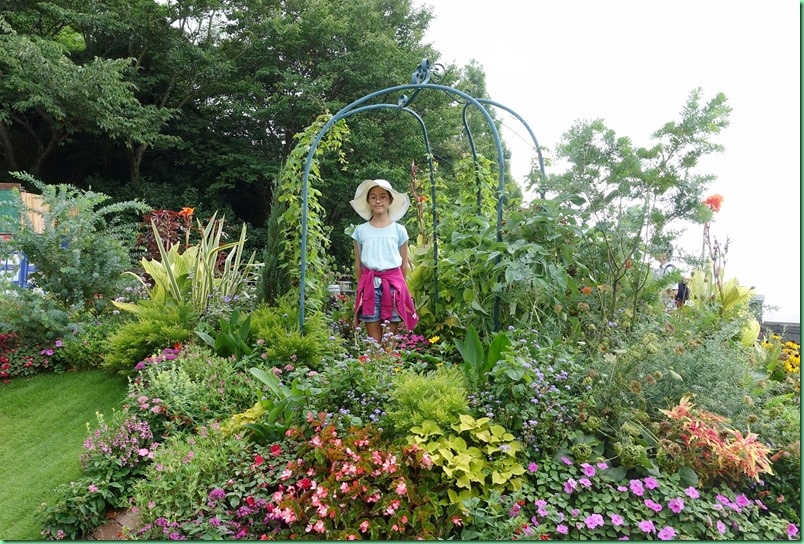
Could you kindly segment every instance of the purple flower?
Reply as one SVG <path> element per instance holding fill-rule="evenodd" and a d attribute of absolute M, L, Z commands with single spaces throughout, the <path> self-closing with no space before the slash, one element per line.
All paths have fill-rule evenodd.
<path fill-rule="evenodd" d="M 597 464 L 597 468 L 602 470 L 608 468 L 608 464 L 604 462 L 598 462 Z"/>
<path fill-rule="evenodd" d="M 55 346 L 58 347 L 62 347 L 63 345 L 63 341 L 61 339 L 57 339 L 55 342 Z"/>
<path fill-rule="evenodd" d="M 629 485 L 631 491 L 638 496 L 642 496 L 644 492 L 642 481 L 637 479 L 633 480 L 630 480 Z"/>
<path fill-rule="evenodd" d="M 685 494 L 689 497 L 693 499 L 696 499 L 700 497 L 699 493 L 695 487 L 691 486 L 684 490 Z"/>
<path fill-rule="evenodd" d="M 643 520 L 638 524 L 640 529 L 644 532 L 646 533 L 650 533 L 655 532 L 655 528 L 654 523 L 650 520 Z"/>
<path fill-rule="evenodd" d="M 580 510 L 576 508 L 573 508 L 571 512 L 571 514 L 573 517 L 577 517 L 580 513 Z"/>
<path fill-rule="evenodd" d="M 585 523 L 588 529 L 593 529 L 604 525 L 604 519 L 601 514 L 592 514 L 585 519 Z"/>
<path fill-rule="evenodd" d="M 556 531 L 557 533 L 566 535 L 568 532 L 568 528 L 566 525 L 562 524 L 558 524 L 557 526 L 556 524 Z"/>
<path fill-rule="evenodd" d="M 725 534 L 726 530 L 726 527 L 724 523 L 720 520 L 718 520 L 716 525 L 718 530 L 721 534 Z"/>
<path fill-rule="evenodd" d="M 655 512 L 659 512 L 663 509 L 662 505 L 650 499 L 645 499 L 644 504 L 649 508 Z"/>
<path fill-rule="evenodd" d="M 617 489 L 620 492 L 627 492 L 628 490 L 628 488 L 624 486 L 618 484 Z"/>
<path fill-rule="evenodd" d="M 568 458 L 566 457 L 562 457 L 561 460 L 564 464 L 569 466 L 572 465 L 572 461 Z"/>
<path fill-rule="evenodd" d="M 664 526 L 658 533 L 658 540 L 671 540 L 675 537 L 676 533 L 675 529 L 669 526 Z"/>
<path fill-rule="evenodd" d="M 610 518 L 613 525 L 617 527 L 623 525 L 624 521 L 624 520 L 620 515 L 614 514 L 610 514 Z"/>
<path fill-rule="evenodd" d="M 740 494 L 735 497 L 735 502 L 738 506 L 743 507 L 749 506 L 750 502 L 748 498 L 743 494 Z"/>
<path fill-rule="evenodd" d="M 208 495 L 208 500 L 211 501 L 215 501 L 223 499 L 225 496 L 225 492 L 223 489 L 219 488 L 213 488 Z"/>
<path fill-rule="evenodd" d="M 564 484 L 564 489 L 565 493 L 570 494 L 575 490 L 577 486 L 577 482 L 574 479 L 570 478 Z"/>
<path fill-rule="evenodd" d="M 591 487 L 592 483 L 591 482 L 588 478 L 582 477 L 583 478 L 579 478 L 578 482 L 585 487 Z"/>
<path fill-rule="evenodd" d="M 728 505 L 730 502 L 730 500 L 726 497 L 722 495 L 718 494 L 715 499 L 724 505 Z"/>
<path fill-rule="evenodd" d="M 534 462 L 532 462 L 528 464 L 528 471 L 532 473 L 534 473 L 538 471 L 539 465 Z"/>
<path fill-rule="evenodd" d="M 659 483 L 655 478 L 651 477 L 646 477 L 644 480 L 645 486 L 649 489 L 655 489 L 659 487 Z"/>
<path fill-rule="evenodd" d="M 585 476 L 590 477 L 590 478 L 595 476 L 596 472 L 596 468 L 588 463 L 583 463 L 579 466 L 581 466 L 585 475 Z"/>
<path fill-rule="evenodd" d="M 683 510 L 685 506 L 683 498 L 679 497 L 669 500 L 668 506 L 670 510 L 677 514 Z"/>
<path fill-rule="evenodd" d="M 796 525 L 792 523 L 788 523 L 787 532 L 788 536 L 792 538 L 793 537 L 797 535 L 799 531 Z"/>

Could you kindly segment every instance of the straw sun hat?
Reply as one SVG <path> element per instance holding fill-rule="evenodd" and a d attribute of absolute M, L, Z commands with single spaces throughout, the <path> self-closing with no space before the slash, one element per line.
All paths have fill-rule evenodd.
<path fill-rule="evenodd" d="M 388 191 L 393 196 L 393 201 L 390 205 L 388 211 L 389 217 L 392 221 L 396 221 L 403 217 L 408 209 L 410 204 L 409 198 L 406 194 L 398 192 L 392 188 L 391 184 L 387 180 L 381 179 L 365 180 L 357 187 L 354 199 L 350 201 L 351 205 L 360 216 L 367 221 L 371 219 L 372 214 L 372 210 L 367 200 L 368 193 L 373 187 L 378 186 Z"/>

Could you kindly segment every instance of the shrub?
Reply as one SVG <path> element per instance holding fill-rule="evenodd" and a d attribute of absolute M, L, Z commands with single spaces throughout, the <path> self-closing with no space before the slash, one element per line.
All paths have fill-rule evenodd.
<path fill-rule="evenodd" d="M 106 512 L 110 504 L 116 504 L 116 491 L 108 481 L 98 481 L 90 477 L 83 477 L 75 481 L 59 485 L 54 491 L 57 498 L 53 504 L 43 504 L 36 514 L 41 527 L 40 533 L 44 539 L 55 540 L 81 540 L 106 521 Z"/>
<path fill-rule="evenodd" d="M 477 415 L 492 418 L 507 429 L 528 448 L 528 455 L 552 454 L 560 444 L 566 440 L 572 430 L 582 423 L 591 429 L 599 427 L 599 421 L 590 415 L 591 394 L 588 388 L 591 381 L 588 369 L 584 368 L 561 346 L 542 345 L 535 339 L 525 337 L 515 343 L 515 349 L 497 362 L 490 372 L 488 382 L 484 388 L 472 396 L 470 404 Z"/>
<path fill-rule="evenodd" d="M 89 317 L 89 320 L 82 323 L 73 322 L 73 333 L 65 335 L 60 348 L 54 355 L 54 359 L 68 368 L 81 369 L 100 368 L 108 348 L 107 342 L 120 325 L 120 320 L 104 317 Z"/>
<path fill-rule="evenodd" d="M 66 184 L 47 185 L 26 174 L 15 174 L 18 178 L 34 185 L 42 194 L 42 208 L 27 210 L 20 200 L 17 204 L 21 212 L 23 224 L 11 222 L 8 226 L 13 235 L 4 245 L 25 254 L 37 267 L 33 275 L 37 286 L 46 291 L 66 307 L 78 305 L 88 308 L 102 308 L 119 289 L 121 282 L 121 274 L 132 266 L 128 250 L 133 244 L 135 233 L 134 223 L 125 219 L 131 212 L 141 213 L 151 209 L 142 202 L 132 201 L 106 204 L 110 197 L 101 193 L 81 190 Z M 31 217 L 34 213 L 42 216 L 43 231 L 38 233 Z"/>
<path fill-rule="evenodd" d="M 413 426 L 421 425 L 427 419 L 439 426 L 447 427 L 457 420 L 459 415 L 469 413 L 469 409 L 463 373 L 459 367 L 445 366 L 422 375 L 410 370 L 403 371 L 394 379 L 386 408 L 389 425 L 398 436 L 405 436 Z"/>
<path fill-rule="evenodd" d="M 289 296 L 285 296 L 274 306 L 259 305 L 251 314 L 251 324 L 252 338 L 263 342 L 262 347 L 269 360 L 281 367 L 289 363 L 294 365 L 305 366 L 318 370 L 322 357 L 335 355 L 342 351 L 343 339 L 334 335 L 320 313 L 307 313 L 303 333 L 299 327 L 299 315 L 297 303 Z"/>
<path fill-rule="evenodd" d="M 65 337 L 70 330 L 71 322 L 70 314 L 55 299 L 38 289 L 21 288 L 14 286 L 7 286 L 0 295 L 0 330 L 4 333 L 14 333 L 25 342 L 39 343 L 46 340 L 51 342 Z"/>
<path fill-rule="evenodd" d="M 140 304 L 141 310 L 136 316 L 135 320 L 127 322 L 120 327 L 109 338 L 106 352 L 103 361 L 104 368 L 124 374 L 131 374 L 136 364 L 163 348 L 188 341 L 197 321 L 197 315 L 188 305 L 156 304 L 147 301 Z"/>

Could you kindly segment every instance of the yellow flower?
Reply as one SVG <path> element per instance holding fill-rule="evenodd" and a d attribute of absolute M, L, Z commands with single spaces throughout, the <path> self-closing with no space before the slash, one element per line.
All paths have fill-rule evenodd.
<path fill-rule="evenodd" d="M 439 341 L 440 339 L 440 337 L 438 336 L 434 336 L 428 340 L 430 344 L 433 344 Z"/>

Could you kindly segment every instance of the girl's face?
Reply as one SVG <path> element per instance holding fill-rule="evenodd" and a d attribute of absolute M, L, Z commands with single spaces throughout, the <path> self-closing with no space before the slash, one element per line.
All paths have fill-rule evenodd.
<path fill-rule="evenodd" d="M 390 206 L 393 201 L 393 197 L 388 191 L 378 186 L 374 186 L 369 192 L 367 196 L 367 201 L 371 207 L 373 215 L 381 215 L 387 213 Z"/>

